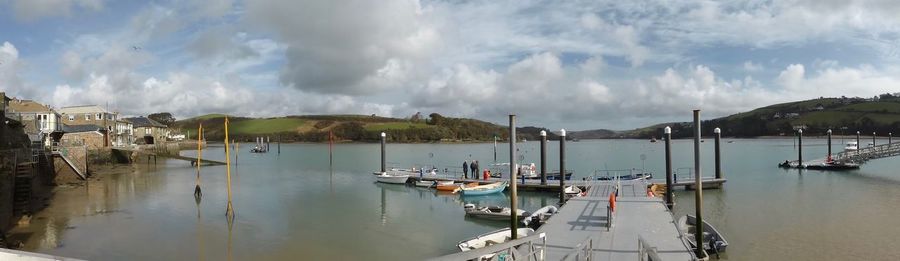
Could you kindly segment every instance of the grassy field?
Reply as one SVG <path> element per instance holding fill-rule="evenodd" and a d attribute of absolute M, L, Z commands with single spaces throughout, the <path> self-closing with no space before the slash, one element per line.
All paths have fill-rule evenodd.
<path fill-rule="evenodd" d="M 272 119 L 251 119 L 232 123 L 230 127 L 235 134 L 263 134 L 283 132 L 294 132 L 308 124 L 307 121 L 294 118 L 274 118 Z"/>
<path fill-rule="evenodd" d="M 414 128 L 433 128 L 433 125 L 428 125 L 424 123 L 397 122 L 390 122 L 388 123 L 373 123 L 367 124 L 363 127 L 368 131 L 379 131 L 398 130 Z"/>
<path fill-rule="evenodd" d="M 208 115 L 204 115 L 191 118 L 185 120 L 201 120 L 199 121 L 205 120 L 217 118 L 222 118 L 228 116 L 224 114 L 206 114 Z"/>

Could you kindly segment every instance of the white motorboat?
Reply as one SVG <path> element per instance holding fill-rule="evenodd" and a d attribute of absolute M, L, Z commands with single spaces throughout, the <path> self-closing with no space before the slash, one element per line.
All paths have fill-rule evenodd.
<path fill-rule="evenodd" d="M 376 176 L 376 181 L 378 182 L 392 184 L 405 184 L 409 178 L 409 175 L 404 174 L 384 173 Z"/>
<path fill-rule="evenodd" d="M 558 208 L 555 206 L 549 205 L 535 211 L 529 216 L 525 218 L 520 222 L 527 227 L 536 228 L 544 223 L 549 217 L 558 212 Z"/>
<path fill-rule="evenodd" d="M 847 143 L 844 149 L 846 150 L 844 151 L 854 151 L 858 150 L 858 146 L 857 142 L 853 141 L 851 141 Z"/>
<path fill-rule="evenodd" d="M 479 207 L 473 204 L 465 204 L 464 209 L 466 213 L 466 216 L 479 218 L 493 220 L 510 220 L 511 214 L 511 208 L 507 207 L 493 206 L 487 206 Z M 531 214 L 528 212 L 517 208 L 516 213 L 517 219 L 520 220 Z"/>
<path fill-rule="evenodd" d="M 419 180 L 421 181 L 416 181 L 415 186 L 420 187 L 430 187 L 434 186 L 435 182 L 433 181 L 429 181 Z"/>
<path fill-rule="evenodd" d="M 582 192 L 583 193 L 582 189 L 576 186 L 572 185 L 573 186 L 568 186 L 564 188 L 564 191 L 567 196 L 574 197 L 578 197 L 583 196 Z"/>
<path fill-rule="evenodd" d="M 466 251 L 473 250 L 496 244 L 500 244 L 508 241 L 511 239 L 510 228 L 502 229 L 490 232 L 459 242 L 457 246 L 462 251 Z M 517 228 L 517 236 L 521 238 L 533 234 L 534 230 L 530 228 Z M 488 260 L 491 256 L 487 256 Z"/>

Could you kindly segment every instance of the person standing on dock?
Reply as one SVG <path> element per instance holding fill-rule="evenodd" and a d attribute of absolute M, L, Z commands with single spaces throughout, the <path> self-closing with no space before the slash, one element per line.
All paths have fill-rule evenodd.
<path fill-rule="evenodd" d="M 477 175 L 479 168 L 477 160 L 473 160 L 472 164 L 470 164 L 471 171 L 474 179 L 477 179 Z"/>
<path fill-rule="evenodd" d="M 465 160 L 462 166 L 463 171 L 465 180 L 466 179 L 468 179 L 468 168 L 469 170 L 468 162 L 469 161 Z M 473 163 L 474 165 L 474 162 Z"/>

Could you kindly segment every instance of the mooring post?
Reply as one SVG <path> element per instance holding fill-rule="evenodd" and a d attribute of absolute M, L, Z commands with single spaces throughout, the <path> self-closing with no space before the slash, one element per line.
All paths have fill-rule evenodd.
<path fill-rule="evenodd" d="M 831 161 L 832 149 L 832 130 L 830 129 L 828 129 L 826 133 L 827 133 L 827 156 L 826 161 L 829 162 Z"/>
<path fill-rule="evenodd" d="M 888 144 L 893 143 L 891 142 L 892 138 L 892 133 L 889 132 L 888 140 Z"/>
<path fill-rule="evenodd" d="M 279 155 L 281 150 L 280 149 L 281 141 L 282 139 L 280 135 L 278 137 L 277 150 L 277 152 Z"/>
<path fill-rule="evenodd" d="M 802 168 L 802 164 L 803 160 L 802 155 L 802 133 L 803 133 L 802 129 L 798 129 L 798 163 L 797 167 L 800 168 Z"/>
<path fill-rule="evenodd" d="M 873 147 L 876 146 L 876 132 L 873 132 L 872 141 L 873 139 L 872 145 Z"/>
<path fill-rule="evenodd" d="M 673 188 L 672 158 L 671 155 L 671 129 L 668 125 L 664 128 L 665 148 L 666 174 L 666 188 L 665 195 L 666 205 L 670 210 L 674 207 Z"/>
<path fill-rule="evenodd" d="M 695 174 L 694 172 L 695 180 L 695 211 L 696 221 L 694 237 L 699 246 L 696 253 L 697 257 L 702 259 L 707 257 L 704 249 L 702 246 L 703 238 L 703 229 L 702 206 L 703 205 L 702 198 L 702 180 L 700 160 L 700 141 L 701 137 L 700 114 L 700 110 L 693 110 L 694 130 L 694 164 Z"/>
<path fill-rule="evenodd" d="M 559 204 L 561 205 L 565 203 L 565 179 L 566 175 L 565 164 L 565 146 L 566 130 L 561 128 L 560 139 L 560 170 L 558 180 L 559 178 L 559 190 L 560 188 L 559 197 L 560 197 Z"/>
<path fill-rule="evenodd" d="M 229 221 L 233 220 L 234 216 L 234 212 L 232 203 L 231 182 L 231 167 L 229 154 L 230 152 L 228 148 L 228 126 L 229 122 L 226 116 L 224 126 L 225 124 L 225 143 L 226 157 L 227 191 L 227 198 L 228 200 L 226 210 L 226 216 Z"/>
<path fill-rule="evenodd" d="M 857 131 L 856 134 L 856 138 L 857 154 L 860 148 L 861 148 L 860 139 L 860 131 Z"/>
<path fill-rule="evenodd" d="M 510 159 L 510 180 L 509 184 L 510 192 L 510 207 L 511 211 L 510 223 L 511 239 L 517 239 L 517 227 L 518 223 L 517 210 L 517 194 L 516 175 L 518 175 L 517 171 L 515 154 L 516 150 L 516 140 L 515 119 L 515 115 L 511 114 L 509 116 L 509 147 L 510 151 L 509 155 Z"/>
<path fill-rule="evenodd" d="M 381 173 L 384 174 L 386 173 L 386 152 L 385 148 L 386 134 L 387 133 L 383 132 L 379 135 L 381 135 Z"/>
<path fill-rule="evenodd" d="M 546 170 L 546 153 L 547 135 L 546 131 L 542 130 L 540 133 L 541 138 L 541 142 L 540 149 L 541 150 L 540 155 L 541 173 L 540 171 L 541 179 L 541 185 L 547 185 Z"/>
<path fill-rule="evenodd" d="M 496 134 L 495 134 L 493 138 L 494 138 L 493 149 L 493 158 L 495 165 L 497 162 L 497 140 L 498 138 Z M 477 175 L 476 178 L 477 180 Z"/>
<path fill-rule="evenodd" d="M 721 141 L 721 129 L 717 127 L 717 128 L 714 129 L 715 137 L 715 178 L 718 179 L 722 179 L 721 160 L 720 139 Z"/>

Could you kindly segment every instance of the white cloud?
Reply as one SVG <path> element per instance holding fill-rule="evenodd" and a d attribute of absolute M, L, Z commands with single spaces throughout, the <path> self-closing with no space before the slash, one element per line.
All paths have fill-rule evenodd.
<path fill-rule="evenodd" d="M 74 5 L 82 9 L 90 11 L 99 11 L 103 9 L 104 5 L 102 0 L 11 0 L 12 9 L 16 18 L 21 21 L 32 21 L 48 17 L 59 16 L 70 16 Z"/>
<path fill-rule="evenodd" d="M 761 64 L 752 62 L 753 61 L 745 61 L 743 65 L 743 70 L 749 73 L 753 73 L 762 71 L 765 69 L 764 68 Z"/>
<path fill-rule="evenodd" d="M 0 91 L 5 91 L 7 96 L 26 96 L 32 95 L 35 91 L 25 87 L 25 84 L 19 74 L 23 66 L 22 62 L 19 58 L 19 51 L 14 45 L 8 42 L 4 42 L 0 47 Z"/>

